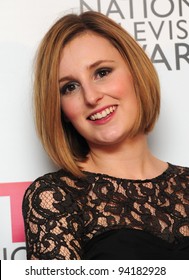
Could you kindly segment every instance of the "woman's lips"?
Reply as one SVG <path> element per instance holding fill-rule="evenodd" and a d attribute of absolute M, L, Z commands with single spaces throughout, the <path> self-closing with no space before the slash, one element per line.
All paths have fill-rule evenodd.
<path fill-rule="evenodd" d="M 116 105 L 111 105 L 113 106 L 106 107 L 105 109 L 99 110 L 99 111 L 92 114 L 88 117 L 89 120 L 94 121 L 101 120 L 106 118 L 115 111 L 117 107 Z"/>

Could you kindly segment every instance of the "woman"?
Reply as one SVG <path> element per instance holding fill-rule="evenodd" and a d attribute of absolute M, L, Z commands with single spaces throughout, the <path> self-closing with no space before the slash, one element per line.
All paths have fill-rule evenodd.
<path fill-rule="evenodd" d="M 157 75 L 151 62 L 144 52 L 124 29 L 106 16 L 96 12 L 86 12 L 80 15 L 67 15 L 54 24 L 45 36 L 39 48 L 36 62 L 34 91 L 35 97 L 36 122 L 39 135 L 48 154 L 61 169 L 56 172 L 47 174 L 34 181 L 26 192 L 23 203 L 23 211 L 25 226 L 28 259 L 189 259 L 189 169 L 163 162 L 152 155 L 147 144 L 147 135 L 153 128 L 159 114 L 160 102 L 160 89 Z"/>

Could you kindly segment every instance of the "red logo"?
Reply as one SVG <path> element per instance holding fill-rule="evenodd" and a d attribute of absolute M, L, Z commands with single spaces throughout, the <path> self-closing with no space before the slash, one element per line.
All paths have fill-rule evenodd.
<path fill-rule="evenodd" d="M 9 196 L 10 198 L 11 215 L 12 231 L 12 241 L 13 243 L 18 242 L 24 242 L 25 240 L 24 230 L 24 226 L 22 214 L 22 202 L 24 193 L 27 188 L 31 183 L 32 182 L 22 182 L 18 183 L 0 183 L 0 196 Z"/>

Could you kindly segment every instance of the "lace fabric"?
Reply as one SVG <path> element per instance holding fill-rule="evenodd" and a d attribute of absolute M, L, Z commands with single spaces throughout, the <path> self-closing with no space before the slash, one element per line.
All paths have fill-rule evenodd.
<path fill-rule="evenodd" d="M 39 178 L 30 185 L 25 194 L 23 202 L 23 214 L 24 218 L 27 249 L 27 259 L 82 259 L 84 254 L 84 248 L 93 238 L 111 230 L 126 228 L 147 232 L 171 244 L 176 244 L 185 237 L 189 237 L 189 168 L 181 167 L 169 164 L 168 168 L 162 175 L 150 180 L 130 180 L 117 178 L 102 174 L 98 174 L 85 172 L 85 178 L 80 179 L 62 170 L 52 173 L 47 174 Z"/>

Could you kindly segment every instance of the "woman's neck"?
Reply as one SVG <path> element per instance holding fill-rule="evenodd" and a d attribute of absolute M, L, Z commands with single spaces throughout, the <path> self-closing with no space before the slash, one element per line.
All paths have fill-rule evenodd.
<path fill-rule="evenodd" d="M 120 178 L 133 179 L 148 179 L 153 178 L 159 175 L 167 169 L 168 164 L 159 160 L 152 155 L 148 147 L 146 135 L 139 135 L 134 138 L 127 140 L 124 144 L 112 146 L 97 146 L 91 145 L 90 147 L 91 149 L 86 162 L 84 163 L 83 168 L 86 171 L 97 173 L 103 173 L 112 176 Z"/>

